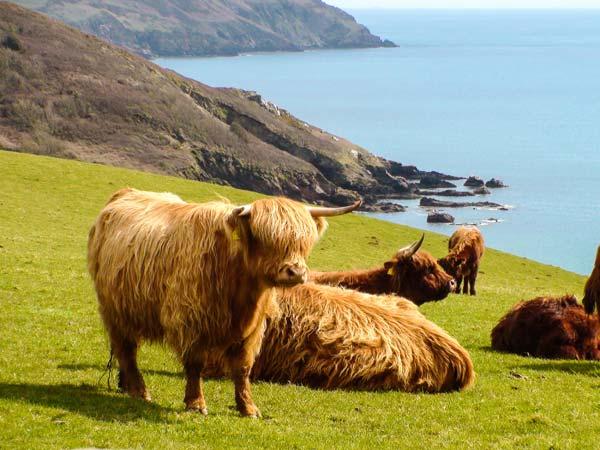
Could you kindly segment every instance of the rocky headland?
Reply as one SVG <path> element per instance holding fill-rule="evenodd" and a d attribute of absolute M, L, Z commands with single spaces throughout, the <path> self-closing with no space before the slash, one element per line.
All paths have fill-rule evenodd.
<path fill-rule="evenodd" d="M 394 47 L 394 43 L 371 34 L 368 29 L 342 10 L 318 0 L 232 0 L 228 1 L 208 0 L 191 0 L 184 2 L 173 0 L 121 0 L 117 2 L 109 0 L 14 0 L 17 4 L 34 9 L 82 30 L 148 58 L 160 56 L 197 56 L 236 55 L 240 53 L 263 51 L 300 51 L 310 49 L 341 48 Z"/>

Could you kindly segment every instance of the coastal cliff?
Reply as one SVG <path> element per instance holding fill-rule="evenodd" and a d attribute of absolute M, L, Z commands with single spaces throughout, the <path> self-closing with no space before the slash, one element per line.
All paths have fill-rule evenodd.
<path fill-rule="evenodd" d="M 332 48 L 353 48 L 395 46 L 392 42 L 380 38 L 370 33 L 368 29 L 342 10 L 318 0 L 193 0 L 185 2 L 174 0 L 64 0 L 16 0 L 15 3 L 41 12 L 82 30 L 147 57 L 168 56 L 195 56 L 234 55 L 244 52 L 269 51 L 299 51 L 307 49 Z"/>
<path fill-rule="evenodd" d="M 414 167 L 383 159 L 348 141 L 302 121 L 253 92 L 224 88 L 214 88 L 186 78 L 50 18 L 9 3 L 0 4 L 0 147 L 13 150 L 76 159 L 207 181 L 320 204 L 346 204 L 359 196 L 364 197 L 364 210 L 394 210 L 393 205 L 378 205 L 379 198 L 404 198 L 411 195 L 423 180 L 451 178 L 436 172 L 423 172 Z"/>

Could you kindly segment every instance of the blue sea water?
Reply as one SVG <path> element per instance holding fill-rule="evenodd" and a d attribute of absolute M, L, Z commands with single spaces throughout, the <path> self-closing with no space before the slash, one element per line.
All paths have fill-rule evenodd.
<path fill-rule="evenodd" d="M 452 174 L 502 178 L 511 188 L 496 191 L 484 199 L 515 206 L 509 211 L 463 209 L 450 211 L 461 222 L 479 222 L 490 217 L 503 221 L 482 227 L 488 246 L 586 274 L 591 270 L 600 234 L 600 11 L 578 10 L 543 11 L 401 10 L 358 10 L 350 12 L 373 32 L 400 44 L 396 49 L 331 50 L 294 53 L 255 54 L 220 58 L 158 59 L 158 64 L 214 86 L 233 86 L 256 91 L 306 121 L 347 138 L 384 157 L 429 170 L 437 170 Z M 454 228 L 448 225 L 427 225 L 425 212 L 413 201 L 401 201 L 410 208 L 406 213 L 377 215 L 387 220 L 450 234 Z"/>

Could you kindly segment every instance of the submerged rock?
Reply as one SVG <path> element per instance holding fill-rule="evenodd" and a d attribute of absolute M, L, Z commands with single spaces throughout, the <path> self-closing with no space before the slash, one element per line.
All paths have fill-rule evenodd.
<path fill-rule="evenodd" d="M 414 194 L 425 196 L 438 196 L 459 197 L 474 196 L 475 194 L 469 191 L 458 191 L 454 189 L 448 189 L 439 191 L 427 190 L 421 190 L 417 189 Z"/>
<path fill-rule="evenodd" d="M 482 187 L 477 188 L 472 191 L 473 194 L 480 195 L 487 195 L 491 194 L 491 191 L 487 188 L 484 186 L 480 186 Z"/>
<path fill-rule="evenodd" d="M 433 198 L 427 197 L 423 197 L 420 201 L 420 206 L 425 207 L 455 208 L 466 207 L 483 207 L 500 209 L 505 208 L 503 205 L 491 202 L 455 202 L 438 200 Z"/>

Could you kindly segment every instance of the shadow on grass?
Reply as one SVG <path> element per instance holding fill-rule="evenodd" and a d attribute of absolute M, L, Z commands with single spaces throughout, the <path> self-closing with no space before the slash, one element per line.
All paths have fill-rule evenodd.
<path fill-rule="evenodd" d="M 96 370 L 103 373 L 106 372 L 106 367 L 101 365 L 87 364 L 84 363 L 80 364 L 61 364 L 56 367 L 62 369 L 73 371 L 80 371 L 92 369 Z M 174 372 L 163 370 L 157 370 L 145 369 L 141 368 L 142 375 L 148 374 L 151 375 L 158 375 L 171 377 L 178 378 L 183 378 L 183 374 L 180 372 Z M 117 369 L 115 369 L 115 373 L 119 372 L 117 367 Z"/>
<path fill-rule="evenodd" d="M 548 372 L 563 372 L 567 373 L 585 375 L 596 378 L 600 378 L 600 363 L 592 361 L 549 360 L 546 362 L 539 362 L 528 364 L 523 364 L 518 367 L 522 369 L 533 370 Z"/>
<path fill-rule="evenodd" d="M 0 399 L 27 403 L 47 407 L 58 408 L 89 417 L 96 420 L 128 422 L 142 419 L 154 422 L 168 422 L 167 414 L 174 410 L 128 397 L 122 394 L 109 393 L 90 385 L 81 385 L 61 384 L 53 385 L 0 383 Z"/>

